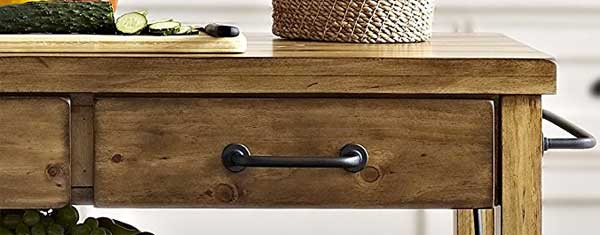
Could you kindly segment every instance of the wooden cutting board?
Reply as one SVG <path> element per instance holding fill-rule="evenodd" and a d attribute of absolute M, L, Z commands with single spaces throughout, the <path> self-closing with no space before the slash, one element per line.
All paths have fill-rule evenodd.
<path fill-rule="evenodd" d="M 247 45 L 247 38 L 243 35 L 233 38 L 215 38 L 201 32 L 199 35 L 181 36 L 132 36 L 110 35 L 54 35 L 46 34 L 0 35 L 0 53 L 191 53 L 242 53 L 246 51 Z"/>

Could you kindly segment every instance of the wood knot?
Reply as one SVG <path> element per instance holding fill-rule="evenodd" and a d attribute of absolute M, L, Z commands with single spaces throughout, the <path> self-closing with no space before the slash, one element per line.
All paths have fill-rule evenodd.
<path fill-rule="evenodd" d="M 63 174 L 63 169 L 61 165 L 62 164 L 50 164 L 49 166 L 48 164 L 46 171 L 47 175 L 51 178 L 57 177 Z"/>
<path fill-rule="evenodd" d="M 115 163 L 119 163 L 123 161 L 123 156 L 120 154 L 116 154 L 112 156 L 111 161 Z"/>
<path fill-rule="evenodd" d="M 214 191 L 214 197 L 221 202 L 228 203 L 230 203 L 236 200 L 238 196 L 237 190 L 234 186 L 226 184 L 221 184 L 217 185 Z"/>
<path fill-rule="evenodd" d="M 360 173 L 361 178 L 365 181 L 371 183 L 375 182 L 381 177 L 380 172 L 377 168 L 372 166 L 368 166 L 362 171 Z"/>

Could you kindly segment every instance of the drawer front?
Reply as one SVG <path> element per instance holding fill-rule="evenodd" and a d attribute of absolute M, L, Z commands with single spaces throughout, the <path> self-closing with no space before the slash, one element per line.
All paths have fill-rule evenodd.
<path fill-rule="evenodd" d="M 0 138 L 0 208 L 50 208 L 62 206 L 69 202 L 70 198 L 69 139 L 69 105 L 66 100 L 58 98 L 0 98 Z"/>
<path fill-rule="evenodd" d="M 353 208 L 452 208 L 489 207 L 493 205 L 494 171 L 494 115 L 493 102 L 486 100 L 341 99 L 237 99 L 165 98 L 161 99 L 139 98 L 106 98 L 96 102 L 95 201 L 97 206 L 110 207 L 180 207 Z M 369 153 L 368 166 L 358 174 L 339 169 L 273 168 L 248 168 L 238 173 L 229 172 L 223 165 L 221 155 L 225 147 L 233 143 L 245 144 L 253 154 L 285 156 L 337 156 L 341 147 L 351 143 L 363 145 Z"/>

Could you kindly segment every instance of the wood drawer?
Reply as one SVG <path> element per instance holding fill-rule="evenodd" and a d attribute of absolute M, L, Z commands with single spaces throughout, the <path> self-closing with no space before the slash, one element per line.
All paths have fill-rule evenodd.
<path fill-rule="evenodd" d="M 475 208 L 492 207 L 494 200 L 494 113 L 493 102 L 488 100 L 382 99 L 290 99 L 194 98 L 103 98 L 96 101 L 95 128 L 95 204 L 102 207 L 230 207 L 355 208 Z M 233 143 L 245 144 L 254 153 L 262 155 L 301 156 L 337 156 L 341 146 L 352 143 L 364 145 L 369 153 L 368 166 L 358 174 L 339 169 L 271 168 L 250 168 L 238 173 L 229 172 L 223 165 L 221 155 L 225 147 Z"/>
<path fill-rule="evenodd" d="M 57 98 L 0 98 L 0 130 L 3 134 L 0 134 L 0 208 L 55 208 L 67 204 L 70 200 L 69 135 L 69 104 L 65 99 Z"/>

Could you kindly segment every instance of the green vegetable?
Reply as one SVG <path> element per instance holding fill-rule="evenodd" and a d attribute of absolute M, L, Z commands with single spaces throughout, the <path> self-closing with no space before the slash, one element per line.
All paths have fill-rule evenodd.
<path fill-rule="evenodd" d="M 139 34 L 146 28 L 148 24 L 148 19 L 147 21 L 146 15 L 139 12 L 132 12 L 123 15 L 116 20 L 116 27 L 119 32 L 124 34 L 133 35 Z"/>
<path fill-rule="evenodd" d="M 107 235 L 107 233 L 105 232 L 106 231 L 100 228 L 97 228 L 93 230 L 92 231 L 90 234 L 91 235 Z"/>
<path fill-rule="evenodd" d="M 6 210 L 2 210 L 1 209 L 0 214 L 4 215 L 15 214 L 22 215 L 24 211 L 25 210 L 13 209 L 4 209 Z"/>
<path fill-rule="evenodd" d="M 162 22 L 159 22 L 151 24 L 148 27 L 150 33 L 154 35 L 161 35 L 165 36 L 169 35 L 173 35 L 177 32 L 178 32 L 181 27 L 181 23 L 180 22 L 172 21 L 166 21 Z"/>
<path fill-rule="evenodd" d="M 41 223 L 37 223 L 39 224 L 35 224 L 32 228 L 31 226 L 31 234 L 34 235 L 46 235 L 46 229 L 44 224 Z"/>
<path fill-rule="evenodd" d="M 52 224 L 47 227 L 46 232 L 47 235 L 64 235 L 65 231 L 65 230 L 61 225 L 57 224 Z"/>
<path fill-rule="evenodd" d="M 48 216 L 44 216 L 46 217 L 41 218 L 41 222 L 40 223 L 44 225 L 45 227 L 49 227 L 48 226 L 55 223 L 55 221 L 52 217 Z"/>
<path fill-rule="evenodd" d="M 99 223 L 101 228 L 102 227 L 108 229 L 112 234 L 119 235 L 135 235 L 140 232 L 139 230 L 132 226 L 128 224 L 116 220 L 108 219 L 110 218 L 100 217 L 102 218 L 98 218 Z"/>
<path fill-rule="evenodd" d="M 113 219 L 114 224 L 120 227 L 131 231 L 135 231 L 140 232 L 138 229 L 131 225 L 115 219 Z"/>
<path fill-rule="evenodd" d="M 63 34 L 70 34 L 74 33 L 85 34 L 115 34 L 116 30 L 114 20 L 113 10 L 109 2 L 66 2 L 58 1 L 56 2 L 29 2 L 22 4 L 13 4 L 0 7 L 0 34 L 46 33 Z"/>
<path fill-rule="evenodd" d="M 16 235 L 31 235 L 29 228 L 26 224 L 22 223 L 19 223 L 16 227 L 15 232 Z"/>
<path fill-rule="evenodd" d="M 104 231 L 106 235 L 113 235 L 113 234 L 109 229 L 101 227 L 100 229 Z"/>
<path fill-rule="evenodd" d="M 28 226 L 32 226 L 40 222 L 41 218 L 41 216 L 40 212 L 33 210 L 26 210 L 23 215 L 23 222 Z"/>
<path fill-rule="evenodd" d="M 78 211 L 72 206 L 68 205 L 64 207 L 56 210 L 56 211 L 53 215 L 54 218 L 56 223 L 60 225 L 64 228 L 68 229 L 77 224 L 79 217 Z"/>
<path fill-rule="evenodd" d="M 19 223 L 20 224 L 22 222 L 22 218 L 20 215 L 16 214 L 9 214 L 5 215 L 2 222 L 3 222 L 4 227 L 5 227 L 9 229 L 15 229 Z"/>
<path fill-rule="evenodd" d="M 187 26 L 187 25 L 185 26 L 181 26 L 177 32 L 175 32 L 175 35 L 188 35 L 192 34 L 192 33 L 194 29 L 192 26 Z"/>
<path fill-rule="evenodd" d="M 90 228 L 94 229 L 99 227 L 99 223 L 97 219 L 90 217 L 86 219 L 85 218 L 84 224 L 88 225 Z"/>
<path fill-rule="evenodd" d="M 71 235 L 89 235 L 93 229 L 88 226 L 89 225 L 83 224 L 79 224 L 74 226 L 73 226 L 70 232 Z"/>
<path fill-rule="evenodd" d="M 86 218 L 82 224 L 76 224 L 79 220 L 79 213 L 75 207 L 69 205 L 59 209 L 37 210 L 0 210 L 0 235 L 94 235 L 153 235 L 152 233 L 140 231 L 131 225 L 120 221 L 103 217 L 99 218 Z"/>
<path fill-rule="evenodd" d="M 14 235 L 14 233 L 12 232 L 7 228 L 0 226 L 0 235 Z"/>

